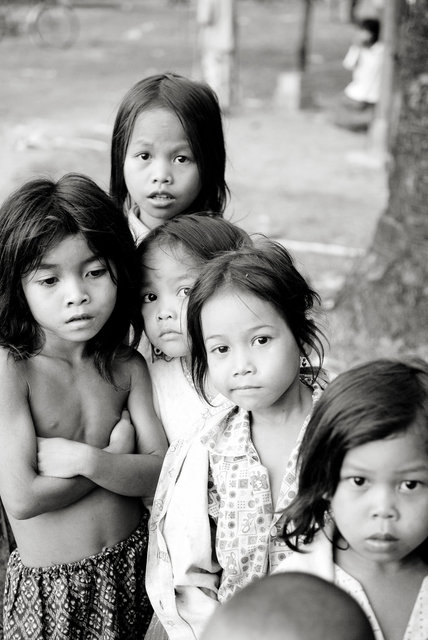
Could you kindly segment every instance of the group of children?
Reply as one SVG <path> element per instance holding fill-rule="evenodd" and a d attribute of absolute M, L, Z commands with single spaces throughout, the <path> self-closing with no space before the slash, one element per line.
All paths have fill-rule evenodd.
<path fill-rule="evenodd" d="M 270 589 L 256 590 L 269 574 L 303 572 L 331 582 L 331 608 L 350 605 L 346 591 L 361 605 L 377 640 L 427 640 L 428 632 L 427 532 L 428 528 L 428 364 L 421 360 L 377 361 L 354 368 L 327 384 L 323 369 L 324 337 L 315 319 L 320 298 L 298 271 L 285 247 L 263 237 L 252 237 L 223 217 L 228 191 L 224 176 L 226 159 L 221 113 L 215 94 L 207 86 L 170 73 L 146 78 L 130 89 L 119 108 L 112 137 L 110 197 L 85 175 L 69 174 L 56 181 L 40 178 L 28 182 L 8 198 L 0 210 L 0 492 L 17 546 L 10 556 L 4 602 L 4 638 L 212 639 L 232 603 L 268 597 Z M 305 617 L 335 619 L 323 604 Z M 248 622 L 258 609 L 250 607 L 241 622 Z M 328 636 L 341 638 L 339 627 Z"/>

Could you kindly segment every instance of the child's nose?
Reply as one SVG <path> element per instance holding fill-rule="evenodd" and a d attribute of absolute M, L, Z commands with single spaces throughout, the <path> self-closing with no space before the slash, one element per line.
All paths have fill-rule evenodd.
<path fill-rule="evenodd" d="M 255 367 L 249 356 L 247 352 L 243 350 L 240 350 L 235 352 L 234 367 L 234 376 L 244 375 L 255 372 Z"/>
<path fill-rule="evenodd" d="M 384 488 L 373 489 L 371 512 L 372 516 L 377 518 L 388 519 L 396 518 L 397 514 L 395 493 L 392 489 Z"/>
<path fill-rule="evenodd" d="M 172 177 L 171 168 L 168 162 L 160 159 L 153 162 L 153 171 L 152 176 L 154 184 L 165 184 L 163 183 L 170 184 L 172 181 Z"/>
<path fill-rule="evenodd" d="M 66 299 L 67 307 L 72 305 L 77 306 L 89 302 L 89 295 L 83 283 L 77 279 L 73 279 L 67 284 Z"/>
<path fill-rule="evenodd" d="M 175 319 L 177 314 L 174 310 L 171 305 L 163 305 L 163 306 L 159 308 L 157 315 L 158 319 L 160 320 Z"/>

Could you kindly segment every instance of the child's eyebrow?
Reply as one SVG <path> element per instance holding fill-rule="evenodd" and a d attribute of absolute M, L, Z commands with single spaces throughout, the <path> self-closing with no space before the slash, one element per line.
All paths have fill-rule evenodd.
<path fill-rule="evenodd" d="M 56 269 L 59 265 L 56 263 L 41 262 L 36 268 L 35 271 L 42 270 Z M 84 266 L 91 263 L 92 262 L 97 260 L 101 260 L 103 258 L 98 254 L 92 254 L 92 255 L 84 260 L 80 263 Z"/>

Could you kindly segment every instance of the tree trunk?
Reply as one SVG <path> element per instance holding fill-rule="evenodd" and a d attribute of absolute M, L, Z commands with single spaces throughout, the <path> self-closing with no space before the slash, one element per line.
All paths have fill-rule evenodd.
<path fill-rule="evenodd" d="M 371 245 L 365 256 L 359 260 L 349 275 L 332 311 L 331 326 L 333 330 L 332 355 L 341 358 L 344 364 L 383 355 L 395 356 L 403 352 L 415 352 L 428 358 L 428 13 L 426 0 L 397 0 L 398 39 L 394 97 L 391 112 L 391 160 L 389 170 L 389 203 L 381 216 Z M 338 352 L 334 354 L 335 344 Z"/>

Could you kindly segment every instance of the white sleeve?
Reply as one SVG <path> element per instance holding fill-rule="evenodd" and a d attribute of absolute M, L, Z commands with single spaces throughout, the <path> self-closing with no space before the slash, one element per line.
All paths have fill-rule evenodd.
<path fill-rule="evenodd" d="M 343 67 L 348 70 L 352 71 L 356 66 L 360 53 L 360 48 L 356 45 L 351 45 L 342 63 Z"/>
<path fill-rule="evenodd" d="M 218 605 L 217 595 L 220 567 L 214 556 L 212 522 L 208 514 L 208 452 L 198 439 L 184 446 L 178 454 L 176 450 L 171 458 L 167 455 L 161 476 L 160 485 L 155 497 L 151 523 L 149 554 L 147 573 L 147 589 L 154 608 L 171 640 L 198 640 L 210 616 Z"/>

